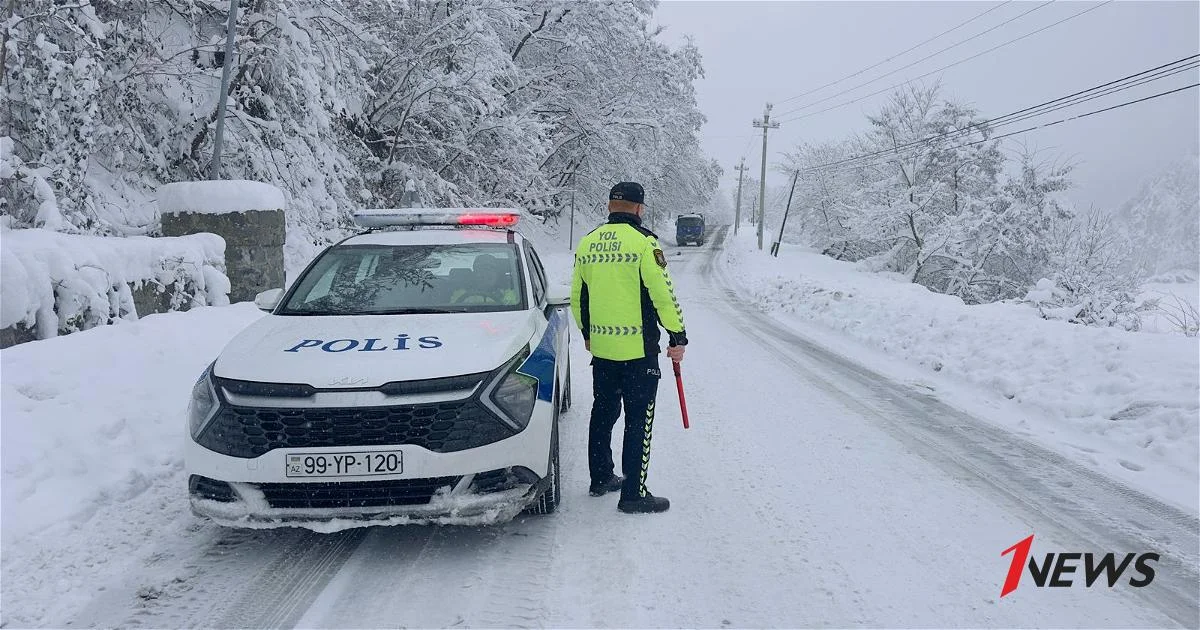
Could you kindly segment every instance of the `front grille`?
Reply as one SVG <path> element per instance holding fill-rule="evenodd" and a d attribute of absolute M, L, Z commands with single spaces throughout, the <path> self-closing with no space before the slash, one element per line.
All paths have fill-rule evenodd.
<path fill-rule="evenodd" d="M 459 481 L 461 477 L 441 477 L 420 479 L 381 481 L 250 484 L 263 493 L 267 502 L 272 508 L 287 509 L 307 508 L 312 509 L 324 509 L 427 505 L 437 491 L 443 488 L 453 488 Z"/>
<path fill-rule="evenodd" d="M 199 444 L 215 452 L 234 457 L 253 458 L 278 448 L 347 447 L 401 445 L 415 445 L 440 453 L 455 452 L 490 444 L 512 436 L 514 432 L 494 417 L 475 399 L 415 405 L 348 408 L 266 408 L 223 405 L 211 423 L 197 440 Z"/>

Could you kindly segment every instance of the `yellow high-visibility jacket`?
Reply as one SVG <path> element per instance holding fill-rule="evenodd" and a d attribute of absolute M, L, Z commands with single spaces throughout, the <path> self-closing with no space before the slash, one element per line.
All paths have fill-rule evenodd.
<path fill-rule="evenodd" d="M 612 213 L 608 222 L 585 236 L 577 247 L 572 282 L 571 306 L 575 320 L 590 343 L 592 356 L 615 361 L 626 361 L 657 355 L 660 351 L 660 324 L 669 333 L 670 345 L 687 345 L 687 340 L 680 305 L 675 295 L 665 259 L 655 234 L 642 226 L 639 216 L 625 213 Z"/>

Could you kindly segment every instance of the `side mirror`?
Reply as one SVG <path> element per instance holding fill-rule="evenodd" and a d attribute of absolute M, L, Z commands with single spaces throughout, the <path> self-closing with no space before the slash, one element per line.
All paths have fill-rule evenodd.
<path fill-rule="evenodd" d="M 258 309 L 268 312 L 272 312 L 278 305 L 283 293 L 283 289 L 276 288 L 262 292 L 256 295 L 254 302 Z"/>
<path fill-rule="evenodd" d="M 549 288 L 547 294 L 547 305 L 554 308 L 570 306 L 570 288 L 565 286 L 554 286 Z"/>

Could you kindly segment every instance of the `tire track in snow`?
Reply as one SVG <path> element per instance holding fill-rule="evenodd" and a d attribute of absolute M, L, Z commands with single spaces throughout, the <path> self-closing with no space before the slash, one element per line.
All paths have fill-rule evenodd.
<path fill-rule="evenodd" d="M 220 628 L 292 628 L 367 534 L 367 529 L 357 528 L 333 534 L 308 533 L 294 543 L 283 556 L 268 564 L 255 579 L 241 587 L 241 594 L 226 613 L 213 625 Z"/>
<path fill-rule="evenodd" d="M 100 593 L 78 616 L 75 625 L 113 627 L 161 627 L 268 628 L 291 627 L 362 538 L 365 530 L 351 530 L 330 536 L 296 529 L 258 530 L 234 530 L 195 520 L 189 513 L 190 525 L 167 531 L 155 544 L 143 569 Z"/>

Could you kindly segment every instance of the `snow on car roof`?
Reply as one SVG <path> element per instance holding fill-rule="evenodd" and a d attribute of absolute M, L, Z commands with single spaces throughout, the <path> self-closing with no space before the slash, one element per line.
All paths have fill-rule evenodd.
<path fill-rule="evenodd" d="M 486 242 L 508 242 L 508 232 L 504 230 L 461 228 L 418 228 L 420 229 L 370 232 L 351 237 L 341 244 L 348 245 L 413 245 L 462 244 Z M 521 238 L 519 233 L 514 233 L 517 239 Z"/>

